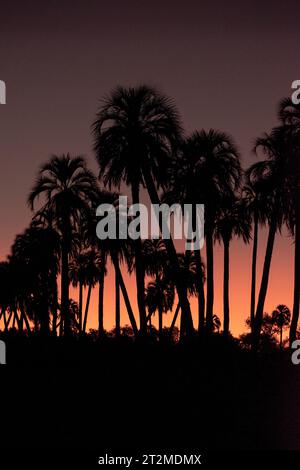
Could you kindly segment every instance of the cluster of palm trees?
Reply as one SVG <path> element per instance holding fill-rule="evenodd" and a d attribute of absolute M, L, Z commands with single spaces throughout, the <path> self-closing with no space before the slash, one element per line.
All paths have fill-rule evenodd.
<path fill-rule="evenodd" d="M 224 258 L 223 306 L 222 330 L 225 337 L 230 335 L 230 243 L 235 236 L 252 245 L 251 304 L 249 310 L 252 344 L 255 349 L 258 345 L 264 320 L 264 309 L 276 233 L 285 224 L 295 240 L 294 287 L 294 300 L 290 332 L 290 341 L 296 338 L 299 312 L 300 276 L 300 168 L 298 164 L 300 117 L 300 108 L 287 99 L 281 101 L 279 109 L 279 126 L 255 141 L 255 153 L 263 152 L 263 157 L 245 171 L 242 170 L 239 151 L 233 139 L 225 133 L 214 130 L 199 130 L 185 138 L 178 112 L 172 100 L 151 87 L 142 85 L 135 88 L 118 87 L 111 92 L 101 106 L 92 127 L 95 154 L 99 167 L 98 178 L 89 170 L 83 157 L 66 155 L 53 156 L 42 168 L 27 200 L 34 214 L 29 228 L 16 238 L 8 260 L 0 264 L 1 291 L 0 295 L 1 317 L 6 330 L 11 324 L 32 333 L 32 327 L 44 334 L 63 335 L 84 334 L 86 330 L 92 289 L 98 285 L 98 337 L 104 336 L 104 299 L 105 279 L 109 258 L 115 272 L 115 336 L 121 335 L 120 308 L 120 295 L 123 297 L 134 336 L 145 337 L 151 328 L 152 317 L 157 311 L 160 339 L 164 334 L 163 316 L 176 306 L 168 333 L 172 334 L 176 321 L 180 318 L 180 337 L 189 337 L 195 333 L 209 335 L 215 330 L 220 331 L 221 323 L 214 311 L 214 247 L 216 242 L 223 244 Z M 147 192 L 152 204 L 164 202 L 205 205 L 205 261 L 199 249 L 177 254 L 172 238 L 152 240 L 99 240 L 96 236 L 96 208 L 102 203 L 117 204 L 120 189 L 125 184 L 131 192 L 132 204 L 140 203 L 141 191 Z M 269 231 L 261 282 L 256 300 L 257 282 L 256 268 L 260 226 L 267 226 Z M 123 274 L 124 267 L 135 277 L 137 297 L 137 313 L 133 309 Z M 189 297 L 197 296 L 198 322 L 194 326 Z M 78 304 L 70 299 L 69 291 L 70 283 L 78 289 Z M 88 290 L 85 306 L 83 292 L 86 286 Z M 159 220 L 161 231 L 163 221 Z"/>

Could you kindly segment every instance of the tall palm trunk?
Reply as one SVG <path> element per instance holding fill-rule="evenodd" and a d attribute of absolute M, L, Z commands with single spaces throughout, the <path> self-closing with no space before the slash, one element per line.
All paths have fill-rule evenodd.
<path fill-rule="evenodd" d="M 63 234 L 62 240 L 61 255 L 61 314 L 60 333 L 64 332 L 65 335 L 69 335 L 71 331 L 70 329 L 69 306 L 69 267 L 68 258 L 69 246 L 66 234 Z"/>
<path fill-rule="evenodd" d="M 115 329 L 116 337 L 120 337 L 120 290 L 119 275 L 117 270 L 115 270 Z"/>
<path fill-rule="evenodd" d="M 18 326 L 19 332 L 22 333 L 23 333 L 23 320 L 21 312 L 20 313 L 20 317 L 16 308 L 15 312 L 16 322 Z"/>
<path fill-rule="evenodd" d="M 5 325 L 5 330 L 7 333 L 10 323 L 13 313 L 13 310 L 11 310 Z"/>
<path fill-rule="evenodd" d="M 128 314 L 131 325 L 135 336 L 137 337 L 138 335 L 138 330 L 136 322 L 127 291 L 123 277 L 121 272 L 116 254 L 112 253 L 111 255 L 113 264 L 115 269 L 118 273 L 118 278 L 120 287 Z"/>
<path fill-rule="evenodd" d="M 158 309 L 159 328 L 159 335 L 160 339 L 162 339 L 163 329 L 163 311 L 161 305 Z"/>
<path fill-rule="evenodd" d="M 48 289 L 42 289 L 44 290 L 40 293 L 41 297 L 40 310 L 40 331 L 43 336 L 49 336 L 50 332 L 49 317 L 49 293 Z M 48 275 L 43 275 L 42 285 L 44 286 L 48 286 Z M 21 317 L 22 319 L 22 314 Z M 22 322 L 23 324 L 23 319 Z"/>
<path fill-rule="evenodd" d="M 199 335 L 203 333 L 204 329 L 205 319 L 205 302 L 204 287 L 202 271 L 202 263 L 200 250 L 195 250 L 194 253 L 197 272 L 197 283 L 198 297 L 197 295 L 198 301 L 198 333 Z"/>
<path fill-rule="evenodd" d="M 6 309 L 3 309 L 2 312 L 4 327 L 4 331 L 7 332 L 7 320 L 6 313 Z"/>
<path fill-rule="evenodd" d="M 254 333 L 253 338 L 253 344 L 255 350 L 258 346 L 260 333 L 262 325 L 263 315 L 264 306 L 267 292 L 269 277 L 271 263 L 273 251 L 275 237 L 277 228 L 277 211 L 273 213 L 272 218 L 270 224 L 267 244 L 262 277 L 259 294 L 256 312 L 255 321 Z"/>
<path fill-rule="evenodd" d="M 214 294 L 214 261 L 213 238 L 213 226 L 211 218 L 212 217 L 206 216 L 206 247 L 207 269 L 207 294 L 206 317 L 206 326 L 209 333 L 213 331 L 213 316 Z"/>
<path fill-rule="evenodd" d="M 79 281 L 79 333 L 83 332 L 82 331 L 82 319 L 83 301 L 83 285 L 82 281 Z"/>
<path fill-rule="evenodd" d="M 87 321 L 89 308 L 91 295 L 92 288 L 92 284 L 89 284 L 88 288 L 88 292 L 87 297 L 85 311 L 84 316 L 83 329 L 83 333 L 87 332 L 86 331 Z"/>
<path fill-rule="evenodd" d="M 101 252 L 101 256 L 100 269 L 101 269 L 99 281 L 98 300 L 98 333 L 99 337 L 103 336 L 104 332 L 104 291 L 105 277 L 106 255 L 103 249 Z"/>
<path fill-rule="evenodd" d="M 186 328 L 186 332 L 189 336 L 193 331 L 193 323 L 189 300 L 188 299 L 186 290 L 181 280 L 180 273 L 180 267 L 178 261 L 176 250 L 171 235 L 170 238 L 164 240 L 169 259 L 174 273 L 175 284 L 178 296 L 182 311 L 182 314 L 185 318 Z M 147 168 L 144 168 L 143 174 L 147 189 L 150 197 L 151 203 L 159 205 L 160 202 L 151 174 Z M 162 222 L 160 217 L 158 221 L 159 223 L 161 233 L 162 231 Z"/>
<path fill-rule="evenodd" d="M 258 235 L 258 217 L 257 212 L 255 212 L 254 217 L 254 227 L 253 242 L 252 261 L 252 265 L 251 288 L 251 294 L 250 317 L 250 322 L 252 333 L 253 333 L 255 313 L 256 288 L 256 271 L 257 257 Z"/>
<path fill-rule="evenodd" d="M 180 306 L 179 301 L 176 307 L 175 313 L 170 327 L 169 332 L 170 336 L 172 336 L 173 330 L 175 326 L 178 316 L 180 310 Z"/>
<path fill-rule="evenodd" d="M 224 319 L 224 323 L 223 327 L 224 335 L 228 337 L 229 331 L 229 323 L 230 319 L 229 304 L 229 253 L 229 242 L 228 238 L 223 240 L 224 250 L 224 267 L 223 290 L 223 299 Z"/>
<path fill-rule="evenodd" d="M 57 275 L 53 276 L 53 307 L 52 305 L 53 313 L 53 318 L 52 323 L 53 321 L 52 330 L 52 335 L 55 336 L 57 335 L 57 320 L 58 300 L 57 284 L 57 280 L 56 276 Z"/>
<path fill-rule="evenodd" d="M 140 332 L 142 336 L 146 334 L 147 328 L 146 316 L 145 297 L 145 272 L 143 260 L 142 255 L 142 242 L 140 237 L 134 242 L 135 251 L 136 273 L 136 278 L 137 300 L 139 312 L 140 326 Z M 140 201 L 139 196 L 139 183 L 132 183 L 132 200 L 133 204 L 139 204 Z"/>
<path fill-rule="evenodd" d="M 300 288 L 300 199 L 299 201 L 300 194 L 297 195 L 295 202 L 295 242 L 294 265 L 294 287 L 293 310 L 291 323 L 290 330 L 289 341 L 291 345 L 296 338 L 297 328 L 299 316 L 299 310 Z M 299 193 L 299 190 L 296 192 Z"/>
<path fill-rule="evenodd" d="M 31 331 L 28 319 L 23 305 L 20 305 L 21 318 L 23 322 L 24 321 L 27 331 L 30 336 L 31 332 Z"/>

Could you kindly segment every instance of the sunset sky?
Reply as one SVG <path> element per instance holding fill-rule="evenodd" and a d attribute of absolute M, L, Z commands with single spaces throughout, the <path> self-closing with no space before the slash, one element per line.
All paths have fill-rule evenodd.
<path fill-rule="evenodd" d="M 102 1 L 50 0 L 46 3 L 31 0 L 1 3 L 0 19 L 0 79 L 7 83 L 7 105 L 0 105 L 0 153 L 1 163 L 0 186 L 0 256 L 4 260 L 16 235 L 29 224 L 31 214 L 26 205 L 26 199 L 40 164 L 52 155 L 69 152 L 73 155 L 84 154 L 91 168 L 98 171 L 93 153 L 90 127 L 102 97 L 116 85 L 133 85 L 143 82 L 155 85 L 174 99 L 182 116 L 183 125 L 187 133 L 200 128 L 214 128 L 228 132 L 235 138 L 242 155 L 242 163 L 245 168 L 256 159 L 251 150 L 255 138 L 276 124 L 276 106 L 282 97 L 290 95 L 292 80 L 300 79 L 299 58 L 299 22 L 300 4 L 296 1 L 234 1 L 218 2 L 154 0 L 150 2 L 131 0 L 106 2 Z M 245 247 L 239 242 L 233 242 L 231 249 L 231 330 L 235 335 L 244 330 L 244 322 L 249 313 L 250 287 L 251 246 Z M 266 307 L 269 312 L 280 302 L 292 307 L 293 259 L 293 240 L 284 232 L 276 241 Z M 216 274 L 215 311 L 222 319 L 222 247 L 216 246 Z M 106 281 L 105 327 L 112 328 L 114 321 L 113 269 Z M 265 232 L 261 232 L 259 243 L 259 285 L 266 238 Z M 97 327 L 96 298 L 93 298 L 89 327 Z M 126 278 L 130 287 L 131 297 L 134 305 L 134 279 Z M 128 321 L 123 309 L 123 322 Z M 168 314 L 166 324 L 171 321 Z"/>

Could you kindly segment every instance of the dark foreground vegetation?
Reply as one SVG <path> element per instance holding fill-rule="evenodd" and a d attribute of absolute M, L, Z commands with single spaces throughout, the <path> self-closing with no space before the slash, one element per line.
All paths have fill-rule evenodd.
<path fill-rule="evenodd" d="M 8 362 L 15 367 L 1 367 L 2 384 L 1 399 L 3 404 L 10 403 L 9 407 L 2 406 L 1 424 L 7 430 L 2 436 L 1 446 L 28 448 L 49 448 L 53 450 L 70 448 L 121 449 L 166 449 L 230 450 L 235 449 L 295 449 L 299 446 L 298 405 L 298 392 L 300 385 L 300 369 L 292 364 L 289 352 L 276 349 L 268 353 L 254 354 L 250 351 L 241 348 L 236 341 L 226 339 L 219 335 L 187 342 L 175 343 L 168 341 L 137 341 L 124 337 L 117 340 L 106 338 L 99 342 L 90 337 L 80 339 L 25 337 L 10 335 L 6 337 Z M 11 439 L 15 434 L 17 422 L 18 438 Z"/>

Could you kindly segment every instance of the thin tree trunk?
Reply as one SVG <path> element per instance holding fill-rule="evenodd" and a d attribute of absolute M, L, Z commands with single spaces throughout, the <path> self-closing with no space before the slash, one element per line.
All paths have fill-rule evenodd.
<path fill-rule="evenodd" d="M 264 306 L 267 292 L 269 277 L 271 263 L 273 251 L 275 237 L 277 228 L 277 213 L 274 213 L 271 221 L 269 231 L 267 244 L 262 277 L 257 306 L 255 320 L 255 325 L 253 339 L 253 345 L 256 350 L 258 346 L 260 333 L 262 325 L 263 315 Z"/>
<path fill-rule="evenodd" d="M 112 253 L 112 259 L 114 267 L 118 272 L 119 283 L 120 287 L 124 300 L 128 314 L 131 325 L 135 336 L 137 337 L 138 333 L 138 330 L 136 322 L 129 298 L 124 281 L 119 265 L 118 260 L 115 254 Z"/>
<path fill-rule="evenodd" d="M 255 213 L 254 218 L 254 231 L 253 240 L 252 263 L 252 267 L 251 290 L 251 294 L 250 317 L 250 323 L 252 334 L 253 332 L 255 313 L 256 289 L 256 271 L 257 257 L 258 235 L 258 218 L 257 213 Z"/>
<path fill-rule="evenodd" d="M 83 284 L 81 280 L 79 283 L 79 333 L 83 332 L 82 331 L 82 319 L 83 301 Z"/>
<path fill-rule="evenodd" d="M 18 317 L 17 309 L 14 309 L 14 313 L 13 328 L 15 328 L 15 323 L 18 327 L 18 331 L 22 333 L 23 327 L 22 329 L 23 325 L 23 323 L 24 322 L 20 321 L 19 315 Z"/>
<path fill-rule="evenodd" d="M 176 323 L 180 309 L 180 304 L 179 301 L 176 307 L 175 313 L 170 327 L 169 330 L 170 337 L 172 335 L 174 327 Z"/>
<path fill-rule="evenodd" d="M 170 262 L 173 270 L 174 276 L 174 281 L 182 311 L 182 315 L 185 317 L 186 329 L 186 333 L 190 336 L 193 332 L 193 323 L 189 300 L 188 299 L 186 291 L 182 283 L 180 275 L 180 268 L 174 243 L 171 234 L 169 239 L 165 239 L 164 241 Z M 145 168 L 143 174 L 147 188 L 150 198 L 152 204 L 161 204 L 150 172 Z M 162 222 L 160 217 L 158 222 L 159 224 L 160 230 L 162 233 Z"/>
<path fill-rule="evenodd" d="M 195 250 L 194 253 L 197 272 L 197 279 L 198 297 L 197 295 L 198 301 L 198 334 L 200 335 L 202 334 L 204 330 L 205 320 L 205 302 L 204 287 L 202 271 L 202 263 L 200 250 Z"/>
<path fill-rule="evenodd" d="M 13 311 L 11 311 L 7 320 L 6 327 L 6 333 L 8 330 L 9 326 L 13 313 Z"/>
<path fill-rule="evenodd" d="M 54 276 L 53 285 L 53 319 L 52 332 L 53 336 L 56 336 L 57 334 L 57 319 L 58 301 L 57 284 L 57 280 L 56 276 Z"/>
<path fill-rule="evenodd" d="M 214 295 L 214 261 L 213 238 L 213 229 L 211 221 L 207 217 L 206 222 L 206 246 L 207 268 L 207 294 L 206 317 L 206 327 L 208 332 L 211 333 L 213 330 L 213 317 Z"/>
<path fill-rule="evenodd" d="M 6 333 L 8 328 L 7 327 L 8 324 L 7 323 L 6 313 L 6 310 L 4 309 L 2 312 L 4 324 L 4 330 Z"/>
<path fill-rule="evenodd" d="M 150 314 L 149 312 L 146 319 L 147 323 L 147 325 L 149 321 L 151 324 L 152 316 L 152 311 Z"/>
<path fill-rule="evenodd" d="M 105 278 L 106 256 L 106 255 L 103 249 L 101 252 L 101 257 L 100 268 L 101 270 L 99 280 L 98 301 L 98 332 L 99 338 L 103 336 L 104 334 L 104 294 Z"/>
<path fill-rule="evenodd" d="M 119 277 L 118 272 L 115 268 L 115 329 L 116 337 L 120 337 L 120 292 Z"/>
<path fill-rule="evenodd" d="M 223 291 L 223 297 L 224 319 L 224 323 L 223 327 L 224 335 L 228 337 L 229 331 L 230 312 L 229 303 L 229 242 L 228 240 L 224 240 L 224 268 Z"/>
<path fill-rule="evenodd" d="M 296 198 L 295 209 L 295 241 L 294 264 L 294 291 L 293 306 L 293 310 L 290 328 L 290 333 L 289 338 L 290 346 L 296 338 L 297 328 L 299 316 L 299 308 L 300 286 L 300 209 L 299 198 Z"/>
<path fill-rule="evenodd" d="M 13 311 L 11 311 L 8 317 L 7 323 L 7 327 L 6 331 L 8 331 L 9 325 L 13 315 Z"/>
<path fill-rule="evenodd" d="M 187 334 L 187 330 L 186 317 L 187 316 L 183 315 L 183 310 L 181 309 L 180 326 L 180 337 L 181 339 L 185 337 Z M 187 297 L 187 290 L 185 286 L 185 294 Z"/>
<path fill-rule="evenodd" d="M 88 292 L 87 297 L 85 310 L 83 326 L 83 333 L 85 333 L 86 332 L 87 320 L 89 308 L 90 302 L 91 293 L 92 289 L 92 284 L 89 284 L 88 288 Z"/>
<path fill-rule="evenodd" d="M 160 339 L 162 338 L 163 330 L 163 312 L 161 307 L 160 306 L 158 310 L 159 324 L 159 333 Z"/>
<path fill-rule="evenodd" d="M 26 328 L 28 332 L 28 334 L 31 334 L 31 331 L 30 326 L 28 321 L 27 316 L 23 307 L 21 305 L 20 308 L 22 321 L 24 321 Z"/>
<path fill-rule="evenodd" d="M 68 248 L 68 243 L 65 235 L 63 235 L 61 254 L 61 316 L 60 333 L 64 333 L 66 335 L 70 335 L 71 331 L 70 327 L 69 308 L 69 279 Z"/>
<path fill-rule="evenodd" d="M 136 278 L 137 300 L 139 312 L 140 326 L 140 332 L 142 336 L 146 334 L 147 330 L 146 316 L 145 297 L 145 273 L 143 260 L 142 253 L 142 244 L 141 237 L 134 241 L 135 253 L 135 258 Z M 139 183 L 135 184 L 132 184 L 132 200 L 133 204 L 139 204 Z"/>

